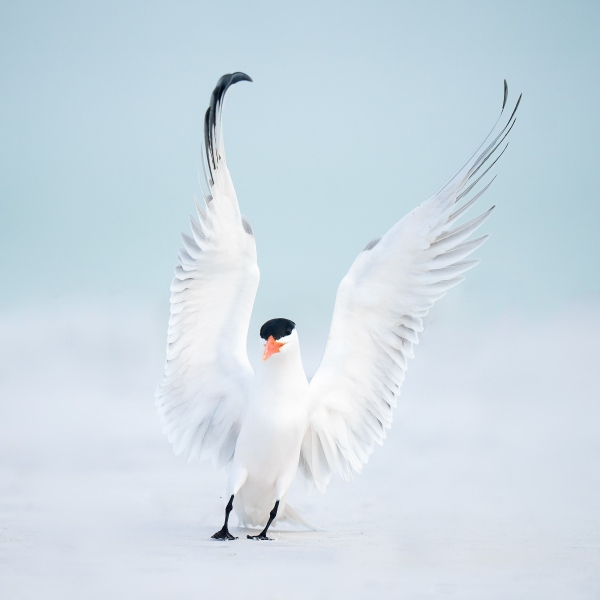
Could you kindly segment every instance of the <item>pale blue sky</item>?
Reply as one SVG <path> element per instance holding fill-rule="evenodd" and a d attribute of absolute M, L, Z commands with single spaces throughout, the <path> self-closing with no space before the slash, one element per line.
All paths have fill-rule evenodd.
<path fill-rule="evenodd" d="M 128 294 L 166 305 L 179 240 L 198 189 L 203 114 L 214 85 L 221 74 L 241 69 L 255 80 L 231 88 L 224 116 L 228 159 L 242 209 L 255 229 L 262 278 L 252 327 L 279 315 L 316 327 L 328 323 L 338 283 L 362 247 L 437 189 L 475 149 L 495 120 L 502 101 L 502 79 L 508 79 L 511 104 L 522 91 L 524 98 L 508 151 L 497 166 L 498 179 L 480 203 L 499 207 L 485 228 L 494 235 L 478 255 L 485 260 L 447 302 L 462 302 L 483 314 L 497 315 L 508 310 L 552 312 L 570 299 L 600 292 L 598 224 L 600 213 L 596 174 L 600 133 L 600 4 L 595 2 L 20 2 L 0 3 L 0 282 L 0 309 L 44 303 L 56 297 Z"/>

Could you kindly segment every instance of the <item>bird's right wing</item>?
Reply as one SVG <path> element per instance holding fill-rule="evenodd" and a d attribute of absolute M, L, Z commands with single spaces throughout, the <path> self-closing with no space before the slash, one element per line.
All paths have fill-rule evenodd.
<path fill-rule="evenodd" d="M 228 88 L 236 82 L 252 80 L 242 72 L 222 76 L 213 92 L 205 120 L 205 139 L 209 192 L 204 210 L 197 204 L 197 219 L 191 218 L 191 235 L 182 234 L 183 243 L 171 288 L 171 315 L 169 320 L 167 354 L 164 376 L 156 392 L 156 404 L 165 430 L 176 454 L 185 453 L 190 461 L 211 456 L 218 467 L 232 459 L 239 430 L 239 421 L 244 402 L 245 389 L 253 374 L 246 352 L 246 341 L 250 317 L 259 281 L 255 242 L 251 227 L 241 215 L 230 175 L 226 164 L 220 123 L 223 99 Z M 217 137 L 217 122 L 221 132 Z"/>

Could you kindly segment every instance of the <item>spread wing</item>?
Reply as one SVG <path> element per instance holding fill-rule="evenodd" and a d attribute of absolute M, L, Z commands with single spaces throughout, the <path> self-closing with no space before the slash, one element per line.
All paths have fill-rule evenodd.
<path fill-rule="evenodd" d="M 312 410 L 300 457 L 300 466 L 305 475 L 323 492 L 334 471 L 349 480 L 353 470 L 359 473 L 373 451 L 375 442 L 381 445 L 392 420 L 393 412 L 407 368 L 407 359 L 413 357 L 413 348 L 423 327 L 423 318 L 438 299 L 464 279 L 463 274 L 480 261 L 466 258 L 484 243 L 488 236 L 471 237 L 487 218 L 494 207 L 466 222 L 455 225 L 490 185 L 491 181 L 476 194 L 475 187 L 505 150 L 504 141 L 514 124 L 520 98 L 506 125 L 494 136 L 501 115 L 487 138 L 460 170 L 435 194 L 400 220 L 381 238 L 370 243 L 354 262 L 338 289 L 328 343 L 322 362 L 310 385 Z M 506 104 L 507 89 L 506 81 L 502 112 Z"/>
<path fill-rule="evenodd" d="M 239 428 L 239 420 L 244 401 L 244 391 L 253 374 L 246 352 L 246 341 L 250 317 L 259 281 L 255 241 L 250 226 L 240 214 L 238 203 L 226 162 L 222 137 L 221 110 L 226 91 L 233 84 L 250 78 L 241 72 L 221 77 L 213 93 L 205 119 L 205 138 L 209 193 L 202 208 L 197 202 L 197 220 L 191 216 L 191 235 L 182 234 L 183 243 L 171 288 L 171 312 L 168 331 L 167 357 L 164 376 L 155 394 L 157 408 L 167 434 L 176 454 L 185 453 L 190 461 L 210 456 L 219 467 L 232 459 Z"/>

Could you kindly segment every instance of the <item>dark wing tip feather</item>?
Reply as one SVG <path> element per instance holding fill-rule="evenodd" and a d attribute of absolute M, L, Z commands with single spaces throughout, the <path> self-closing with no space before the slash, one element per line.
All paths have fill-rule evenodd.
<path fill-rule="evenodd" d="M 220 110 L 227 90 L 233 85 L 241 81 L 253 81 L 250 76 L 242 72 L 233 72 L 235 73 L 223 75 L 218 81 L 211 95 L 210 103 L 205 115 L 204 126 L 205 150 L 206 150 L 207 160 L 211 173 L 216 167 L 218 160 L 216 144 L 216 125 L 218 113 Z"/>
<path fill-rule="evenodd" d="M 508 121 L 509 124 L 510 122 L 516 113 L 519 106 L 522 98 L 522 94 L 520 94 L 512 113 Z"/>
<path fill-rule="evenodd" d="M 232 85 L 238 82 L 242 81 L 246 81 L 253 82 L 252 78 L 248 75 L 242 72 L 236 72 L 231 75 L 231 80 L 230 85 Z"/>
<path fill-rule="evenodd" d="M 204 143 L 206 155 L 206 159 L 210 169 L 212 173 L 212 169 L 213 165 L 211 163 L 212 147 L 212 143 L 210 133 L 210 115 L 211 111 L 210 107 L 205 111 L 204 124 Z"/>
<path fill-rule="evenodd" d="M 503 100 L 502 111 L 503 111 L 506 105 L 507 100 L 508 96 L 508 87 L 507 82 L 508 81 L 504 80 L 504 96 Z"/>

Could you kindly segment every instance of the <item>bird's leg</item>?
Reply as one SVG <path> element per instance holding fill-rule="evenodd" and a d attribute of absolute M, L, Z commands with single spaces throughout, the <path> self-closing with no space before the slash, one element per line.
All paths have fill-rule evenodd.
<path fill-rule="evenodd" d="M 223 526 L 221 530 L 212 535 L 211 538 L 219 540 L 233 540 L 238 538 L 229 533 L 228 526 L 228 522 L 229 516 L 233 506 L 233 502 L 234 494 L 230 498 L 225 510 L 225 521 Z"/>
<path fill-rule="evenodd" d="M 261 540 L 271 540 L 273 539 L 266 536 L 267 532 L 272 522 L 277 514 L 279 504 L 279 500 L 277 500 L 274 507 L 270 513 L 270 516 L 266 526 L 263 531 L 259 534 L 255 536 L 247 536 L 248 539 Z"/>

